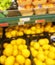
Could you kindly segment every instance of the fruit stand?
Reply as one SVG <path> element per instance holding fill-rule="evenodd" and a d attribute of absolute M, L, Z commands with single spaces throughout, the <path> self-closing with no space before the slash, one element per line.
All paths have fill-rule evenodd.
<path fill-rule="evenodd" d="M 41 0 L 4 0 L 3 4 L 1 0 L 0 3 L 0 65 L 55 65 L 55 0 L 43 0 L 45 1 Z"/>

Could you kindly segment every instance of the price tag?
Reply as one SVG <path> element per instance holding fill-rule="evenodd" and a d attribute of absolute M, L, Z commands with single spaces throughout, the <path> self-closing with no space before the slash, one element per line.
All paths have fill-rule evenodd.
<path fill-rule="evenodd" d="M 24 22 L 18 22 L 18 25 L 24 25 Z"/>
<path fill-rule="evenodd" d="M 35 23 L 42 23 L 46 21 L 43 19 L 41 20 L 36 20 Z"/>
<path fill-rule="evenodd" d="M 25 22 L 31 21 L 30 20 L 30 18 L 20 18 L 20 21 Z"/>
<path fill-rule="evenodd" d="M 51 36 L 51 39 L 54 43 L 55 41 L 55 36 Z"/>
<path fill-rule="evenodd" d="M 4 27 L 8 26 L 8 23 L 0 23 L 0 27 Z"/>

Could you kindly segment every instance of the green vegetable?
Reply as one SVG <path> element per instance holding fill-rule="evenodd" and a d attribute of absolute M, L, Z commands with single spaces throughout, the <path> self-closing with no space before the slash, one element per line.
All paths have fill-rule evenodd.
<path fill-rule="evenodd" d="M 12 0 L 0 0 L 0 10 L 5 10 L 9 8 L 12 2 Z"/>

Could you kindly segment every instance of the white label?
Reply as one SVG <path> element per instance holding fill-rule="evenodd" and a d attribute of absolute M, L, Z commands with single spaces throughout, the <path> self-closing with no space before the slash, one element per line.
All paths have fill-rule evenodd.
<path fill-rule="evenodd" d="M 21 21 L 27 22 L 30 21 L 30 18 L 20 18 L 20 22 Z"/>
<path fill-rule="evenodd" d="M 18 25 L 24 25 L 24 22 L 18 22 Z"/>
<path fill-rule="evenodd" d="M 51 36 L 51 40 L 54 41 L 55 41 L 55 36 Z"/>

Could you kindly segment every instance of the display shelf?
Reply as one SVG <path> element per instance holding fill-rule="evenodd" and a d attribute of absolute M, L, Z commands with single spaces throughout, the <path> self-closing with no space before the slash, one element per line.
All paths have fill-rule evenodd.
<path fill-rule="evenodd" d="M 39 15 L 27 16 L 20 16 L 8 17 L 4 17 L 0 18 L 0 26 L 5 26 L 3 25 L 6 24 L 8 25 L 4 25 L 6 26 L 13 25 L 18 25 L 27 24 L 36 23 L 49 22 L 54 22 L 55 20 L 55 14 L 47 14 L 45 15 Z"/>

